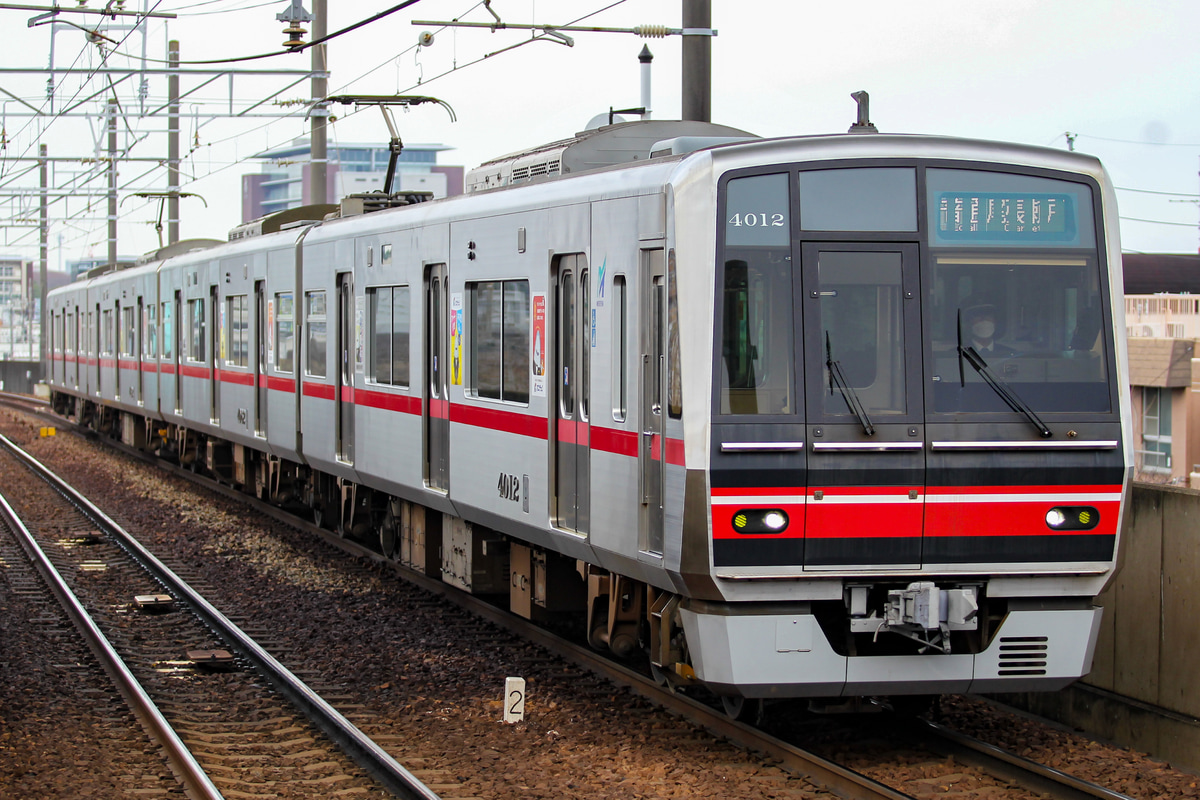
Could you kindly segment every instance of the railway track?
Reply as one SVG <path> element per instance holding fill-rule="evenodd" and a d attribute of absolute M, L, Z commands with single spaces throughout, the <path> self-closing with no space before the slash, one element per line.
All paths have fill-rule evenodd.
<path fill-rule="evenodd" d="M 564 640 L 468 595 L 459 594 L 442 583 L 400 568 L 369 548 L 320 529 L 231 488 L 205 481 L 208 487 L 248 505 L 258 513 L 271 515 L 291 525 L 318 532 L 329 542 L 355 556 L 387 566 L 432 595 L 469 609 L 472 613 L 597 674 L 620 685 L 721 738 L 763 754 L 780 766 L 839 796 L 854 798 L 900 798 L 914 796 L 882 783 L 814 755 L 755 728 L 728 719 L 723 713 L 691 698 L 662 690 L 649 678 L 599 657 L 588 649 Z M 967 765 L 996 776 L 999 781 L 1017 788 L 1015 796 L 1028 796 L 1028 791 L 1049 797 L 1073 798 L 1088 797 L 1118 800 L 1126 795 L 1078 781 L 1056 770 L 1049 770 L 981 744 L 975 747 L 975 752 L 992 750 L 988 759 L 965 752 L 958 743 L 949 772 Z M 942 732 L 927 726 L 922 733 L 929 751 L 945 754 L 951 752 Z M 190 480 L 195 477 L 186 471 L 169 468 Z M 163 468 L 162 462 L 150 459 L 156 466 Z M 997 754 L 1004 765 L 995 760 Z"/>
<path fill-rule="evenodd" d="M 239 796 L 298 796 L 334 789 L 366 796 L 434 799 L 438 797 L 326 701 L 298 679 L 100 509 L 2 435 L 3 458 L 18 462 L 42 480 L 22 484 L 23 516 L 32 521 L 27 526 L 6 499 L 0 505 L 5 520 L 65 608 L 148 731 L 165 749 L 169 762 L 191 796 L 212 799 L 233 791 Z M 265 690 L 263 677 L 277 690 Z"/>

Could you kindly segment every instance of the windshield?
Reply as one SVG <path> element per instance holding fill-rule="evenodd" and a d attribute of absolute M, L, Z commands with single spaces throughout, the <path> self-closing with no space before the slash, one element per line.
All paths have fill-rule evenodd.
<path fill-rule="evenodd" d="M 792 386 L 795 355 L 792 346 L 793 279 L 790 236 L 788 175 L 772 174 L 732 180 L 728 185 L 720 365 L 720 414 L 788 414 L 793 412 Z"/>
<path fill-rule="evenodd" d="M 957 346 L 972 347 L 1002 381 L 1009 386 L 1035 411 L 1110 411 L 1106 355 L 1104 347 L 1099 272 L 1095 259 L 1017 253 L 982 256 L 950 254 L 934 256 L 931 299 L 933 412 L 1001 412 L 1010 410 L 1003 400 L 976 370 L 961 367 Z"/>

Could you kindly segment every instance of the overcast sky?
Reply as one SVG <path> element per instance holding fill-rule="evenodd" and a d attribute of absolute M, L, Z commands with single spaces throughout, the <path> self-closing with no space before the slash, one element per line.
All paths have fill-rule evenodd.
<path fill-rule="evenodd" d="M 884 132 L 942 134 L 1066 148 L 1069 131 L 1077 149 L 1101 157 L 1118 188 L 1124 251 L 1196 253 L 1200 244 L 1200 94 L 1196 91 L 1200 67 L 1200 2 L 1192 0 L 850 0 L 832 3 L 797 0 L 713 0 L 713 120 L 766 136 L 842 132 L 854 121 L 853 90 L 870 91 L 872 121 Z M 453 29 L 411 25 L 412 19 L 490 21 L 486 8 L 472 0 L 423 0 L 410 7 L 329 43 L 330 94 L 432 94 L 454 106 L 458 122 L 433 105 L 397 114 L 403 140 L 453 146 L 439 161 L 471 167 L 491 157 L 569 136 L 597 113 L 640 104 L 638 52 L 647 43 L 654 54 L 653 113 L 660 120 L 680 117 L 680 37 L 644 40 L 630 34 L 573 33 L 574 47 L 544 40 L 496 53 L 531 38 L 530 32 Z M 204 121 L 204 114 L 227 109 L 228 79 L 221 79 L 190 96 L 184 107 L 185 179 L 180 189 L 204 197 L 183 200 L 181 236 L 222 238 L 240 219 L 240 174 L 261 170 L 248 156 L 308 134 L 302 111 L 289 120 Z M 150 58 L 164 59 L 167 39 L 180 40 L 183 61 L 251 56 L 281 50 L 283 24 L 274 20 L 290 0 L 128 0 L 126 8 L 175 12 L 178 20 L 150 22 L 144 50 Z M 46 76 L 3 73 L 0 82 L 6 148 L 0 154 L 0 193 L 37 186 L 36 172 L 11 157 L 32 156 L 43 141 L 54 156 L 92 157 L 101 132 L 99 119 L 29 119 L 25 104 L 46 108 Z M 492 7 L 505 22 L 630 27 L 644 24 L 681 25 L 681 0 L 492 0 Z M 67 259 L 106 254 L 105 201 L 97 197 L 90 213 L 81 199 L 56 204 L 51 235 L 51 268 Z M 122 122 L 121 146 L 136 139 L 131 156 L 166 157 L 165 121 L 136 115 L 166 102 L 166 78 L 150 76 L 141 99 L 137 78 L 117 86 L 129 118 Z M 51 26 L 26 27 L 37 12 L 0 9 L 8 46 L 0 52 L 0 68 L 45 68 L 50 62 Z M 155 248 L 157 203 L 131 197 L 120 204 L 119 252 L 132 255 Z M 379 112 L 337 108 L 330 142 L 386 142 L 387 132 Z M 60 25 L 53 41 L 55 66 L 102 67 L 99 49 L 79 30 Z M 395 0 L 330 2 L 329 31 L 336 31 L 396 5 Z M 165 171 L 142 161 L 121 166 L 122 193 L 166 188 Z M 293 79 L 238 77 L 233 85 L 237 111 Z M 100 103 L 107 93 L 98 74 L 85 83 L 62 77 L 54 109 L 96 94 Z M 0 253 L 37 258 L 37 231 L 10 227 L 0 232 Z M 107 65 L 123 68 L 139 62 L 144 40 L 119 29 L 104 34 L 120 43 Z M 311 58 L 307 53 L 243 62 L 239 68 L 308 69 Z M 0 204 L 0 226 L 14 215 L 36 216 L 36 205 L 21 212 Z M 307 80 L 281 95 L 293 101 L 309 97 Z M 83 165 L 55 165 L 60 185 Z M 422 30 L 435 33 L 431 47 L 415 48 Z M 96 17 L 62 15 L 81 25 L 96 25 Z M 197 78 L 183 79 L 184 92 L 198 86 Z"/>

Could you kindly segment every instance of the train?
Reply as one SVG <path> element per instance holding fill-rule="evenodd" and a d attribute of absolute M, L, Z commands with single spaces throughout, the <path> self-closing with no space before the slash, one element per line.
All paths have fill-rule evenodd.
<path fill-rule="evenodd" d="M 708 686 L 736 714 L 750 701 L 799 697 L 830 707 L 869 698 L 1060 689 L 1089 671 L 1103 615 L 1095 600 L 1119 565 L 1121 520 L 1133 465 L 1117 208 L 1113 186 L 1098 159 L 1070 151 L 939 136 L 880 133 L 860 121 L 846 133 L 765 138 L 709 122 L 649 120 L 610 124 L 486 163 L 467 174 L 465 194 L 446 198 L 377 193 L 282 212 L 235 228 L 226 240 L 188 240 L 149 255 L 133 268 L 95 271 L 49 294 L 49 387 L 56 412 L 276 503 L 298 505 L 329 530 L 377 541 L 384 555 L 466 591 L 495 596 L 528 619 L 581 619 L 591 645 L 648 664 L 661 683 Z"/>

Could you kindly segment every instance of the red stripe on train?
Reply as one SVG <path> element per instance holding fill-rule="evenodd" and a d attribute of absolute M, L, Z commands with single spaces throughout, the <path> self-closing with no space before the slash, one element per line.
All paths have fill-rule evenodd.
<path fill-rule="evenodd" d="M 485 407 L 471 406 L 463 404 L 452 404 L 450 408 L 450 422 L 458 423 L 541 439 L 548 438 L 548 423 L 546 418 Z"/>

